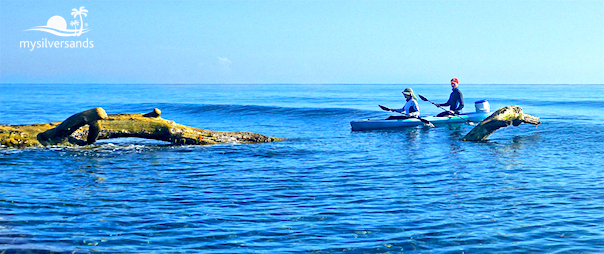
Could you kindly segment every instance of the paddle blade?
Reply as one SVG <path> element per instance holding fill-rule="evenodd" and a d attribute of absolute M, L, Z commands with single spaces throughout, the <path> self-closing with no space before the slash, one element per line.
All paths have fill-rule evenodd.
<path fill-rule="evenodd" d="M 434 125 L 429 121 L 425 119 L 420 117 L 415 117 L 418 119 L 425 125 L 429 127 L 434 127 Z"/>
<path fill-rule="evenodd" d="M 420 100 L 426 101 L 430 101 L 428 99 L 420 94 L 417 95 L 422 99 Z"/>
<path fill-rule="evenodd" d="M 381 105 L 378 105 L 381 109 L 387 111 L 391 111 L 391 109 Z"/>
<path fill-rule="evenodd" d="M 430 122 L 424 119 L 420 119 L 421 122 L 424 123 L 425 126 L 430 127 L 434 127 L 434 125 Z"/>

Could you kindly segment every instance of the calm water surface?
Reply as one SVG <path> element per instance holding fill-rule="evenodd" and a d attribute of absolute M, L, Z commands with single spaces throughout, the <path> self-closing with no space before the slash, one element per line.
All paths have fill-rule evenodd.
<path fill-rule="evenodd" d="M 444 103 L 451 87 L 442 85 L 0 85 L 0 124 L 22 124 L 61 121 L 75 113 L 100 106 L 110 113 L 144 113 L 156 108 L 162 109 L 162 117 L 185 125 L 221 131 L 250 131 L 291 140 L 265 144 L 228 144 L 209 146 L 169 146 L 161 142 L 138 139 L 103 140 L 92 146 L 75 148 L 0 149 L 0 252 L 9 253 L 465 253 L 601 253 L 604 248 L 604 85 L 461 85 L 469 113 L 475 100 L 488 99 L 492 109 L 518 104 L 527 113 L 542 118 L 541 126 L 524 125 L 498 130 L 488 142 L 476 143 L 459 141 L 473 127 L 466 125 L 409 128 L 393 131 L 351 132 L 349 121 L 389 116 L 376 106 L 403 107 L 402 90 L 408 86 L 435 102 Z M 419 102 L 423 115 L 436 115 L 440 110 L 427 102 Z"/>

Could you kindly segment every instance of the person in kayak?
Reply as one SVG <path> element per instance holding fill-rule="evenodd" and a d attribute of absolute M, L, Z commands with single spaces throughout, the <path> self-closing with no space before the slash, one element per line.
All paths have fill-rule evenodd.
<path fill-rule="evenodd" d="M 391 116 L 386 119 L 387 120 L 397 119 L 416 118 L 420 116 L 420 112 L 419 107 L 417 100 L 417 98 L 411 88 L 406 88 L 402 93 L 404 96 L 406 100 L 404 107 L 400 109 L 396 109 L 396 111 L 403 113 L 404 113 L 404 116 Z"/>
<path fill-rule="evenodd" d="M 449 98 L 447 102 L 442 104 L 435 104 L 438 106 L 450 106 L 450 110 L 442 112 L 436 116 L 438 117 L 442 117 L 455 115 L 460 113 L 464 106 L 463 98 L 463 94 L 459 91 L 458 86 L 459 86 L 459 82 L 457 78 L 453 78 L 452 80 L 451 78 L 451 83 L 452 91 Z"/>

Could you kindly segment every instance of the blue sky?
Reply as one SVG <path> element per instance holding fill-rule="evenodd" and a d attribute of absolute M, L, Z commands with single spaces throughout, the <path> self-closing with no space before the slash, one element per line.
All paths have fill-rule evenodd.
<path fill-rule="evenodd" d="M 604 84 L 604 1 L 377 1 L 75 1 L 32 1 L 0 0 L 0 83 L 127 83 L 274 84 L 278 83 L 297 84 L 333 83 L 342 84 L 441 84 L 454 77 L 467 84 Z M 71 10 L 82 6 L 89 12 L 83 19 L 90 31 L 79 36 L 63 37 L 40 31 L 24 31 L 36 26 L 45 26 L 50 17 L 57 15 L 65 18 L 69 30 L 71 21 L 80 20 L 71 16 Z M 21 48 L 20 41 L 93 41 L 93 48 Z"/>

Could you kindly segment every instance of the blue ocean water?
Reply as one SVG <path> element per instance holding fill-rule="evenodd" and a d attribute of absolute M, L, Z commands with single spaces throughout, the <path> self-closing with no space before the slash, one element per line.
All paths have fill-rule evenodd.
<path fill-rule="evenodd" d="M 450 91 L 449 85 L 49 85 L 0 85 L 0 124 L 23 124 L 61 121 L 75 113 L 100 106 L 110 113 L 144 113 L 159 107 L 163 118 L 194 127 L 222 131 L 249 131 L 290 140 L 263 144 L 227 144 L 208 146 L 170 146 L 161 142 L 139 139 L 102 140 L 92 146 L 73 148 L 0 149 L 0 252 L 5 253 L 431 253 L 596 253 L 604 251 L 604 89 L 602 85 L 460 85 L 467 104 L 465 112 L 473 111 L 473 101 L 487 99 L 493 110 L 510 105 L 520 105 L 525 113 L 542 118 L 541 126 L 523 125 L 499 130 L 485 143 L 459 141 L 473 126 L 453 125 L 433 128 L 417 127 L 386 131 L 351 132 L 349 121 L 385 117 L 390 114 L 379 110 L 378 104 L 399 108 L 403 106 L 402 90 L 407 86 L 435 102 L 445 102 Z M 435 115 L 441 111 L 429 103 L 420 102 L 422 115 Z"/>

